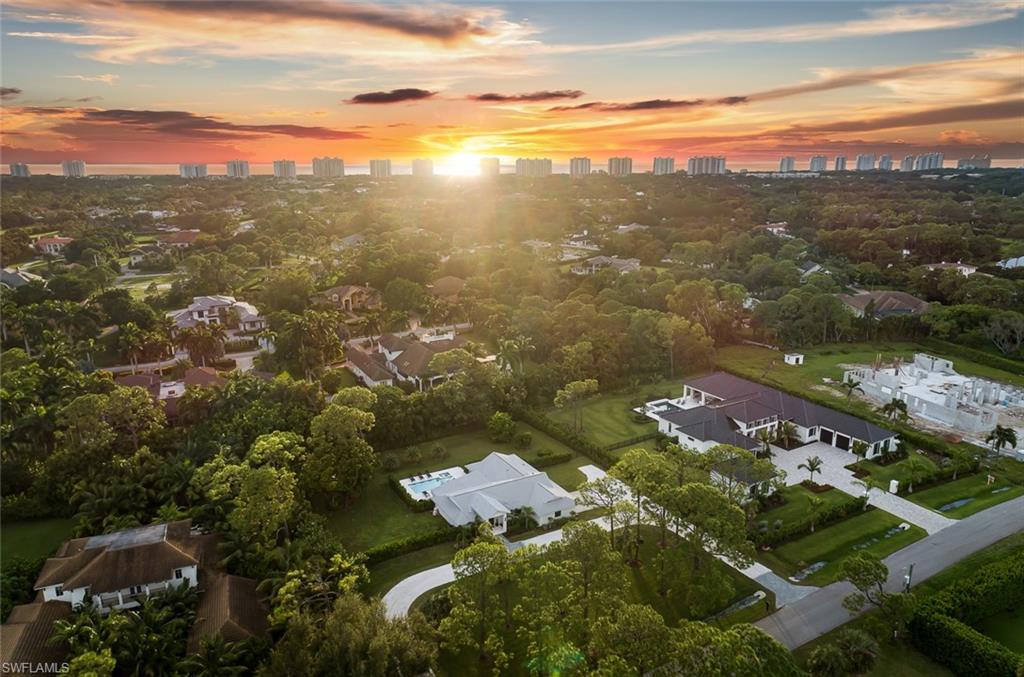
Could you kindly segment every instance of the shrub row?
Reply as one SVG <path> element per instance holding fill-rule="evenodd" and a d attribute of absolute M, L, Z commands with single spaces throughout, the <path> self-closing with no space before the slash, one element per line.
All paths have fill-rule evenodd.
<path fill-rule="evenodd" d="M 533 467 L 538 469 L 552 466 L 569 461 L 573 458 L 572 452 L 550 453 L 547 455 L 538 455 L 530 463 Z"/>
<path fill-rule="evenodd" d="M 777 529 L 770 529 L 762 534 L 756 525 L 751 526 L 750 540 L 758 547 L 776 547 L 800 538 L 810 533 L 812 521 L 809 516 L 796 521 L 786 524 Z M 825 528 L 864 511 L 865 498 L 861 497 L 850 497 L 842 502 L 831 505 L 819 513 L 813 522 L 816 529 Z M 760 516 L 764 519 L 770 519 L 770 513 L 766 513 Z M 873 506 L 868 506 L 867 510 L 874 510 Z"/>
<path fill-rule="evenodd" d="M 367 566 L 371 566 L 389 559 L 431 546 L 456 540 L 460 530 L 455 527 L 445 527 L 437 530 L 393 541 L 368 549 L 365 553 Z"/>
<path fill-rule="evenodd" d="M 50 517 L 55 516 L 58 511 L 40 496 L 36 494 L 31 494 L 26 492 L 12 495 L 4 495 L 0 500 L 0 512 L 3 516 L 5 523 L 14 521 Z M 70 504 L 66 504 L 68 514 L 58 516 L 69 516 L 73 511 Z"/>
<path fill-rule="evenodd" d="M 964 579 L 960 580 L 922 603 L 909 624 L 912 641 L 921 652 L 952 669 L 955 673 L 977 677 L 1011 677 L 1024 669 L 1024 657 L 974 629 L 970 625 L 998 613 L 1024 604 L 1024 551 L 986 566 Z"/>
<path fill-rule="evenodd" d="M 224 349 L 226 353 L 234 353 L 255 350 L 257 346 L 255 339 L 247 338 L 226 341 L 224 344 Z"/>
<path fill-rule="evenodd" d="M 595 444 L 578 433 L 570 430 L 549 418 L 542 413 L 532 409 L 524 409 L 516 412 L 516 418 L 541 431 L 574 450 L 588 457 L 599 466 L 606 469 L 615 464 L 617 459 L 605 450 Z"/>
<path fill-rule="evenodd" d="M 656 438 L 660 434 L 657 430 L 649 433 L 610 444 L 603 447 L 603 451 L 610 451 L 626 447 Z"/>
<path fill-rule="evenodd" d="M 950 467 L 944 468 L 940 468 L 922 475 L 920 480 L 913 484 L 914 492 L 919 491 L 926 488 L 949 481 L 955 473 L 955 468 Z M 970 476 L 977 469 L 976 465 L 973 470 L 959 470 L 958 479 Z M 904 495 L 908 493 L 908 483 L 901 481 L 897 494 Z M 881 489 L 886 490 L 887 486 Z"/>
<path fill-rule="evenodd" d="M 932 338 L 921 341 L 926 346 L 947 354 L 958 355 L 977 363 L 1018 375 L 1024 375 L 1024 362 L 1005 357 L 981 350 Z"/>
<path fill-rule="evenodd" d="M 433 508 L 433 502 L 429 500 L 415 499 L 408 492 L 401 484 L 399 480 L 393 476 L 389 475 L 388 480 L 389 484 L 393 490 L 399 497 L 405 503 L 415 512 L 427 512 Z"/>

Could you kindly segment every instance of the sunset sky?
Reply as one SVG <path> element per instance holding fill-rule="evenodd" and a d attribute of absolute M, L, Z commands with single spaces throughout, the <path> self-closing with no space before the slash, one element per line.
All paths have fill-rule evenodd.
<path fill-rule="evenodd" d="M 284 157 L 307 164 L 313 155 L 335 154 L 356 165 L 378 156 L 404 163 L 416 156 L 457 163 L 480 156 L 566 158 L 587 154 L 600 166 L 610 154 L 632 155 L 636 170 L 649 168 L 652 156 L 726 155 L 732 168 L 795 154 L 801 167 L 812 154 L 890 153 L 897 156 L 939 149 L 950 159 L 987 152 L 1004 165 L 1020 165 L 1024 152 L 1024 24 L 1020 0 L 972 3 L 736 2 L 701 3 L 577 2 L 458 4 L 355 3 L 327 0 L 287 3 L 268 0 L 5 0 L 2 19 L 3 162 L 52 163 L 74 157 L 93 163 L 221 162 L 234 157 L 261 163 Z"/>

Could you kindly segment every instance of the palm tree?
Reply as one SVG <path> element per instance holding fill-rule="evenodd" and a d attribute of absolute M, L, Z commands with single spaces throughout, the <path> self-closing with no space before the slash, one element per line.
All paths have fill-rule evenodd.
<path fill-rule="evenodd" d="M 189 656 L 180 663 L 180 667 L 184 669 L 186 673 L 195 677 L 212 677 L 240 675 L 246 673 L 246 668 L 240 664 L 242 653 L 238 644 L 233 642 L 227 643 L 220 634 L 202 638 L 199 652 Z"/>
<path fill-rule="evenodd" d="M 816 523 L 820 509 L 825 503 L 824 499 L 809 494 L 807 497 L 810 517 L 810 530 L 812 534 L 815 531 Z"/>
<path fill-rule="evenodd" d="M 84 362 L 91 372 L 95 366 L 92 356 L 96 349 L 96 341 L 90 337 L 79 341 L 76 345 L 76 350 L 80 355 L 84 357 Z"/>
<path fill-rule="evenodd" d="M 907 475 L 908 487 L 908 493 L 913 493 L 913 488 L 915 483 L 919 483 L 925 474 L 929 469 L 928 465 L 919 457 L 915 455 L 907 459 L 903 466 Z"/>
<path fill-rule="evenodd" d="M 897 398 L 894 398 L 880 408 L 881 413 L 894 422 L 898 420 L 905 421 L 908 417 L 907 405 L 906 402 Z"/>
<path fill-rule="evenodd" d="M 799 437 L 796 425 L 791 421 L 782 421 L 777 426 L 775 432 L 775 442 L 788 449 L 792 445 L 799 441 Z"/>
<path fill-rule="evenodd" d="M 132 367 L 132 373 L 135 374 L 137 369 L 138 359 L 144 347 L 144 335 L 142 330 L 133 322 L 127 322 L 120 326 L 118 334 L 118 342 L 122 351 L 127 354 Z"/>
<path fill-rule="evenodd" d="M 854 392 L 857 391 L 864 393 L 861 381 L 852 378 L 847 381 L 843 381 L 840 385 L 846 392 L 846 399 L 849 400 Z"/>
<path fill-rule="evenodd" d="M 1016 447 L 1018 441 L 1016 433 L 1014 429 L 1007 426 L 997 425 L 992 432 L 984 439 L 991 447 L 993 452 L 997 454 L 1001 451 L 1004 446 Z"/>
<path fill-rule="evenodd" d="M 870 448 L 868 444 L 861 440 L 855 440 L 852 445 L 851 450 L 854 454 L 860 457 L 865 457 Z"/>
<path fill-rule="evenodd" d="M 813 456 L 807 458 L 805 463 L 798 464 L 798 469 L 806 469 L 809 473 L 810 481 L 813 485 L 813 477 L 815 473 L 821 473 L 823 462 L 821 458 L 817 456 Z"/>
<path fill-rule="evenodd" d="M 772 430 L 769 428 L 762 428 L 755 433 L 755 438 L 763 445 L 758 456 L 761 458 L 770 459 L 773 455 L 771 448 L 771 443 L 775 437 Z"/>
<path fill-rule="evenodd" d="M 969 470 L 974 467 L 977 462 L 976 457 L 968 453 L 954 449 L 950 449 L 948 455 L 943 461 L 943 465 L 953 469 L 953 478 L 954 482 L 958 477 L 959 472 Z"/>
<path fill-rule="evenodd" d="M 524 505 L 518 509 L 518 514 L 524 529 L 528 529 L 531 524 L 536 524 L 538 523 L 536 511 L 530 506 Z"/>
<path fill-rule="evenodd" d="M 863 495 L 865 499 L 863 510 L 866 511 L 871 492 L 876 487 L 868 480 L 853 479 L 852 483 L 857 486 L 863 489 Z"/>

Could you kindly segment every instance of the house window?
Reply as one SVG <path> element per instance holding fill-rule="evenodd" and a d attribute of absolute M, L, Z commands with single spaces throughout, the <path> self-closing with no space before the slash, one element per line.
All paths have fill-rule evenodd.
<path fill-rule="evenodd" d="M 557 518 L 561 517 L 562 513 L 562 511 L 557 511 L 554 513 L 554 517 Z"/>
<path fill-rule="evenodd" d="M 183 577 L 183 573 L 182 569 L 179 568 L 174 570 L 174 575 L 175 579 L 182 579 Z"/>
<path fill-rule="evenodd" d="M 62 586 L 58 585 L 55 589 L 55 595 L 59 597 L 63 595 L 63 590 Z"/>
<path fill-rule="evenodd" d="M 129 594 L 135 595 L 140 594 L 144 591 L 144 586 L 139 585 L 129 587 Z"/>

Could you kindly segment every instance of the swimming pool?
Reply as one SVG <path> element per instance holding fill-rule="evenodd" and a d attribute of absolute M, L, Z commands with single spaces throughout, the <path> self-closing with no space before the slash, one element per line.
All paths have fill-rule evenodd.
<path fill-rule="evenodd" d="M 453 467 L 447 469 L 436 471 L 402 479 L 400 483 L 412 498 L 419 500 L 425 500 L 430 499 L 432 491 L 449 481 L 465 474 L 464 470 L 460 467 Z"/>

